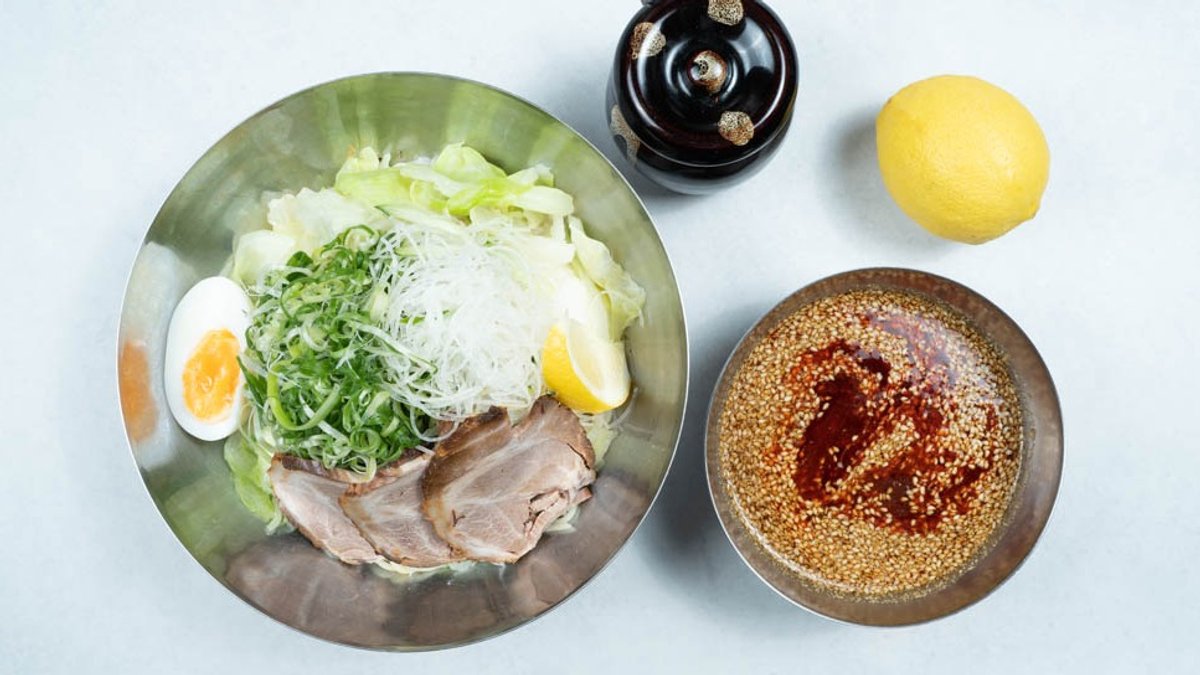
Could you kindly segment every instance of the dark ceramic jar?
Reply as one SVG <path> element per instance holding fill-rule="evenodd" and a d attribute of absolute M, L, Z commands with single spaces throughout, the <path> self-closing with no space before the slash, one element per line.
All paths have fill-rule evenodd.
<path fill-rule="evenodd" d="M 650 179 L 672 190 L 687 193 L 705 193 L 740 182 L 762 168 L 781 143 L 790 122 L 797 86 L 797 61 L 792 40 L 778 17 L 765 5 L 754 0 L 643 0 L 644 5 L 623 33 L 617 47 L 607 95 L 610 129 L 632 164 Z"/>

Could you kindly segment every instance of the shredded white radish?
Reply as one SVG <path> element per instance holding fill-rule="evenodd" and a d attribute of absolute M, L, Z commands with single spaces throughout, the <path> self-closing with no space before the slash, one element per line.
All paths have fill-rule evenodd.
<path fill-rule="evenodd" d="M 394 371 L 395 397 L 437 419 L 457 422 L 495 406 L 516 410 L 527 410 L 545 389 L 540 370 L 540 351 L 546 335 L 563 310 L 553 301 L 552 266 L 567 267 L 549 256 L 531 259 L 528 252 L 552 237 L 534 232 L 531 228 L 498 217 L 465 223 L 425 212 L 393 210 L 394 225 L 377 257 L 388 294 L 380 325 L 405 350 L 388 359 L 388 366 Z"/>

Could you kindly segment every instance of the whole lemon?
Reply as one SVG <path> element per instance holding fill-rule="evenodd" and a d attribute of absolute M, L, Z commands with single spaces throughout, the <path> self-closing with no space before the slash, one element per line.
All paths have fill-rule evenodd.
<path fill-rule="evenodd" d="M 884 184 L 895 201 L 908 216 L 934 234 L 957 241 L 979 244 L 1000 236 L 1037 213 L 1049 176 L 1049 150 L 1043 133 L 1034 117 L 1017 99 L 1003 89 L 977 78 L 945 75 L 907 85 L 887 101 L 876 119 L 878 160 Z"/>

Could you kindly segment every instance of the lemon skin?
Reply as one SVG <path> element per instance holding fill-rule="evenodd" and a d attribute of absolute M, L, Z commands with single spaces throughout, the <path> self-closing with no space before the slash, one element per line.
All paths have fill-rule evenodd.
<path fill-rule="evenodd" d="M 903 88 L 884 105 L 876 120 L 878 161 L 885 186 L 900 208 L 912 219 L 937 236 L 975 245 L 994 239 L 1037 215 L 1048 180 L 1050 155 L 1046 139 L 1034 116 L 1013 96 L 1001 88 L 974 77 L 946 75 L 923 80 Z"/>

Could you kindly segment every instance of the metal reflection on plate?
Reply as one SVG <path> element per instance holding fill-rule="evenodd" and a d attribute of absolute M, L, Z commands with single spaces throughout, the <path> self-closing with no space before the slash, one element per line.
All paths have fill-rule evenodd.
<path fill-rule="evenodd" d="M 678 289 L 665 250 L 643 205 L 615 168 L 581 136 L 540 109 L 505 92 L 473 82 L 436 75 L 391 73 L 352 77 L 311 88 L 280 101 L 241 124 L 207 152 L 176 186 L 149 229 L 125 294 L 120 344 L 137 339 L 120 357 L 120 371 L 127 380 L 124 411 L 135 462 L 156 505 L 183 545 L 221 582 L 268 615 L 319 638 L 370 648 L 412 650 L 448 647 L 496 635 L 545 613 L 587 582 L 611 559 L 643 518 L 662 483 L 678 439 L 688 386 L 686 333 Z M 628 332 L 630 367 L 638 388 L 622 432 L 609 450 L 591 500 L 582 507 L 574 532 L 549 533 L 535 550 L 513 566 L 484 565 L 396 579 L 340 563 L 312 547 L 296 534 L 271 538 L 238 501 L 218 443 L 201 443 L 183 434 L 159 405 L 153 434 L 141 399 L 161 389 L 160 360 L 169 314 L 187 287 L 200 277 L 219 273 L 229 256 L 233 237 L 259 217 L 263 193 L 329 185 L 348 152 L 367 145 L 403 157 L 433 154 L 448 143 L 462 141 L 474 147 L 510 171 L 542 162 L 555 171 L 558 186 L 574 194 L 578 214 L 648 292 L 644 322 Z"/>

